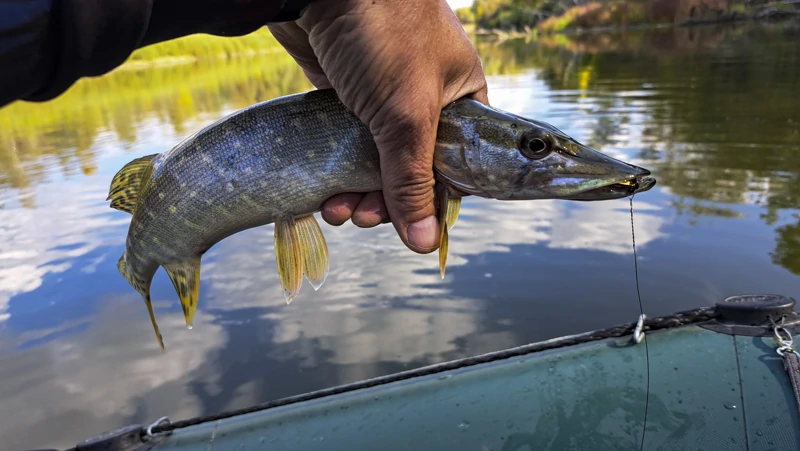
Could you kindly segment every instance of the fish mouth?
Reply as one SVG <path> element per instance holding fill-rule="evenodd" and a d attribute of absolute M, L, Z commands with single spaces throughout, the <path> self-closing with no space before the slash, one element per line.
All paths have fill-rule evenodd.
<path fill-rule="evenodd" d="M 594 188 L 568 197 L 569 200 L 586 201 L 609 200 L 623 198 L 652 189 L 656 184 L 656 179 L 650 176 L 650 172 L 648 170 L 646 173 L 627 177 L 621 180 L 613 182 L 603 186 Z"/>

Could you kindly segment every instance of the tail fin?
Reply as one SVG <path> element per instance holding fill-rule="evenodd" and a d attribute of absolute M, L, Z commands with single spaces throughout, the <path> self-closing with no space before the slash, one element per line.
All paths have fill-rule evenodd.
<path fill-rule="evenodd" d="M 135 279 L 128 268 L 125 259 L 125 254 L 124 251 L 117 264 L 119 271 L 132 287 L 134 287 L 141 295 L 147 307 L 148 311 L 154 331 L 160 347 L 163 351 L 164 349 L 163 339 L 156 321 L 149 292 L 149 288 L 142 287 Z"/>
<path fill-rule="evenodd" d="M 145 177 L 146 170 L 150 167 L 151 160 L 159 154 L 154 154 L 135 159 L 122 167 L 113 178 L 111 184 L 108 196 L 106 200 L 111 200 L 111 208 L 127 212 L 132 214 L 137 204 L 142 181 Z M 150 178 L 148 174 L 146 178 Z"/>

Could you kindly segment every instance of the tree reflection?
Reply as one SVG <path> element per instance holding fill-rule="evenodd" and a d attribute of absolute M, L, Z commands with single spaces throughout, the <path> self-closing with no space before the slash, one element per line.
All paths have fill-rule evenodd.
<path fill-rule="evenodd" d="M 591 34 L 574 36 L 550 35 L 530 44 L 519 40 L 481 47 L 484 57 L 493 62 L 488 69 L 517 70 L 534 69 L 555 92 L 582 91 L 575 98 L 588 95 L 592 100 L 589 112 L 593 118 L 587 144 L 599 148 L 615 144 L 625 125 L 637 120 L 642 130 L 639 155 L 656 173 L 660 186 L 667 187 L 674 196 L 670 203 L 678 215 L 688 215 L 691 222 L 700 217 L 736 218 L 744 215 L 726 204 L 761 204 L 766 208 L 761 217 L 767 224 L 775 224 L 782 209 L 798 209 L 800 201 L 800 99 L 792 94 L 800 91 L 800 48 L 797 27 L 749 25 L 684 28 L 623 33 Z M 800 228 L 799 224 L 778 227 L 777 250 L 772 254 L 775 262 L 800 276 Z M 644 119 L 635 116 L 646 110 Z M 504 59 L 514 64 L 495 62 Z"/>
<path fill-rule="evenodd" d="M 90 175 L 96 168 L 92 146 L 100 132 L 112 131 L 121 142 L 131 144 L 137 140 L 137 124 L 152 116 L 170 125 L 179 136 L 188 133 L 184 123 L 204 112 L 218 118 L 225 108 L 236 109 L 264 100 L 310 89 L 311 85 L 287 53 L 275 53 L 267 56 L 136 70 L 119 70 L 102 77 L 82 80 L 57 99 L 44 103 L 17 103 L 0 110 L 0 186 L 25 189 L 45 180 L 48 171 L 42 166 L 45 160 L 67 176 L 74 176 L 79 172 Z"/>
<path fill-rule="evenodd" d="M 800 222 L 798 223 L 779 227 L 777 230 L 776 248 L 770 255 L 774 263 L 785 268 L 794 274 L 800 275 Z"/>

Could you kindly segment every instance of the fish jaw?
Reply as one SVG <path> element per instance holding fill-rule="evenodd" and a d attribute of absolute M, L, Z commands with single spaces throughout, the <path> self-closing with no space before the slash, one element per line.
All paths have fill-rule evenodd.
<path fill-rule="evenodd" d="M 649 171 L 645 174 L 629 179 L 595 188 L 579 193 L 574 194 L 566 200 L 585 201 L 592 201 L 617 199 L 648 191 L 656 185 L 656 178 L 649 176 Z"/>
<path fill-rule="evenodd" d="M 650 190 L 656 183 L 649 170 L 610 157 L 575 140 L 549 124 L 504 112 L 471 100 L 462 99 L 445 108 L 440 121 L 434 160 L 436 178 L 454 190 L 476 196 L 501 200 L 521 200 L 554 199 L 594 201 L 615 199 Z"/>
<path fill-rule="evenodd" d="M 580 143 L 569 137 L 554 136 L 552 139 L 558 143 L 558 148 L 562 149 L 554 159 L 562 158 L 564 162 L 563 166 L 559 166 L 562 175 L 554 177 L 553 185 L 561 185 L 558 190 L 554 190 L 559 199 L 589 201 L 609 200 L 626 197 L 634 194 L 648 191 L 655 186 L 656 180 L 648 169 L 631 164 L 611 157 Z"/>

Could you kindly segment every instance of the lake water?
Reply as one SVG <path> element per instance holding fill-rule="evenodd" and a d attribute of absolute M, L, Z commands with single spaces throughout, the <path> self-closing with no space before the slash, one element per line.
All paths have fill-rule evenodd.
<path fill-rule="evenodd" d="M 219 243 L 203 259 L 200 305 L 193 330 L 186 330 L 177 296 L 163 270 L 155 276 L 152 293 L 167 352 L 159 351 L 142 301 L 116 271 L 131 216 L 109 208 L 105 200 L 110 179 L 121 166 L 136 157 L 166 150 L 188 134 L 222 116 L 254 102 L 311 88 L 284 53 L 248 59 L 120 72 L 80 83 L 61 98 L 43 105 L 15 105 L 0 111 L 0 419 L 0 448 L 67 447 L 87 437 L 124 424 L 151 422 L 165 414 L 174 420 L 213 413 L 456 358 L 635 320 L 638 315 L 628 199 L 593 203 L 542 201 L 509 203 L 467 198 L 452 237 L 447 279 L 439 279 L 436 254 L 420 256 L 404 248 L 389 224 L 365 231 L 349 224 L 337 228 L 322 224 L 331 253 L 331 275 L 318 293 L 306 283 L 297 299 L 287 307 L 277 281 L 271 226 L 245 231 Z M 649 317 L 707 305 L 731 295 L 770 292 L 800 298 L 800 34 L 797 25 L 751 25 L 668 30 L 478 43 L 490 82 L 490 101 L 499 108 L 546 121 L 600 151 L 653 170 L 658 187 L 634 198 L 642 302 Z"/>

